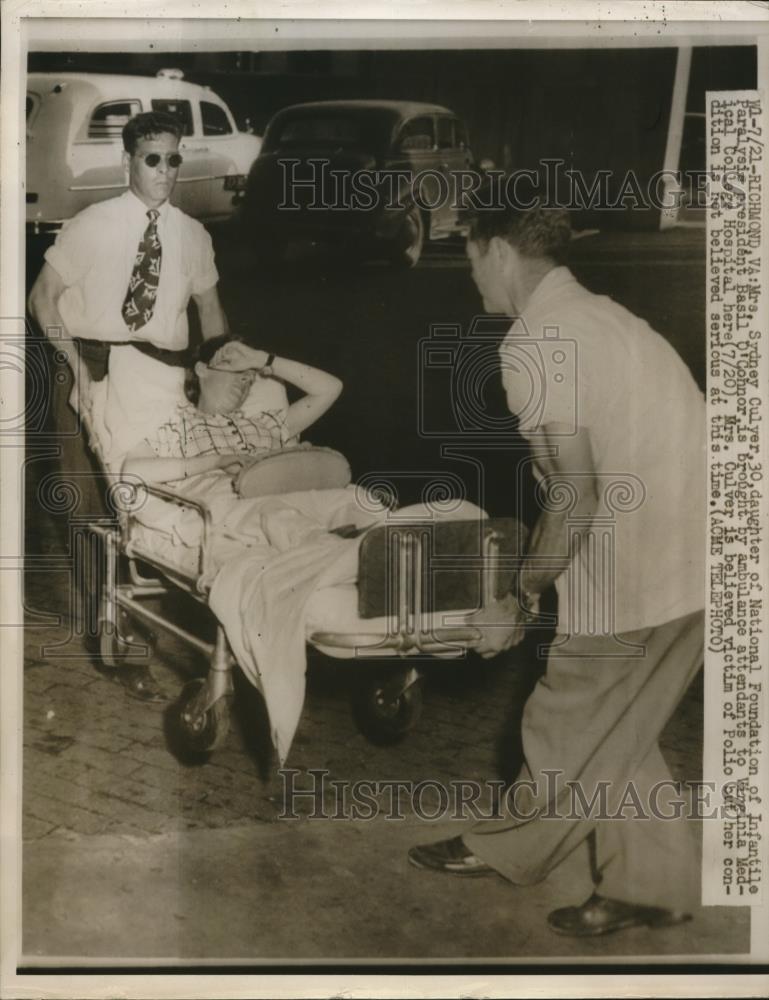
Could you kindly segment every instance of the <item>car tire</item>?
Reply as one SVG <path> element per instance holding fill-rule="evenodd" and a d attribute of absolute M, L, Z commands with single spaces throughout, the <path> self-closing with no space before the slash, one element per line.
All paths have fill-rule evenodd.
<path fill-rule="evenodd" d="M 428 222 L 417 205 L 413 204 L 407 207 L 399 232 L 391 246 L 390 261 L 395 266 L 403 268 L 413 268 L 420 260 L 427 236 Z"/>

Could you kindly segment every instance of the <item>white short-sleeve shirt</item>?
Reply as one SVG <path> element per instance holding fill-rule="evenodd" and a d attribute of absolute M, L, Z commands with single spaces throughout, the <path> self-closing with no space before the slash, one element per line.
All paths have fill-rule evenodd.
<path fill-rule="evenodd" d="M 556 423 L 588 430 L 597 476 L 599 503 L 588 537 L 583 539 L 568 568 L 556 581 L 559 598 L 559 632 L 577 635 L 617 634 L 658 625 L 705 607 L 705 401 L 686 365 L 671 345 L 640 318 L 606 296 L 594 295 L 580 285 L 566 267 L 557 267 L 545 276 L 499 348 L 503 381 L 510 411 L 519 415 L 521 433 L 531 440 L 544 425 Z M 569 502 L 562 490 L 549 502 Z"/>
<path fill-rule="evenodd" d="M 54 243 L 45 254 L 46 259 L 61 277 L 66 287 L 59 300 L 58 307 L 68 333 L 73 337 L 111 342 L 134 340 L 145 340 L 167 350 L 182 350 L 188 345 L 187 307 L 191 295 L 204 292 L 216 285 L 218 278 L 211 239 L 203 225 L 166 201 L 159 209 L 158 232 L 162 249 L 161 273 L 153 316 L 145 326 L 131 334 L 121 313 L 139 243 L 149 222 L 146 205 L 129 190 L 122 195 L 90 206 L 66 223 Z"/>

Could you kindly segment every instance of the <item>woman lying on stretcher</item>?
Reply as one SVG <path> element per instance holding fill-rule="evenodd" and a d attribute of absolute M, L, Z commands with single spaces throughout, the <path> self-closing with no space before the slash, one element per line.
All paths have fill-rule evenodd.
<path fill-rule="evenodd" d="M 204 549 L 210 557 L 201 574 L 210 584 L 209 607 L 224 628 L 230 648 L 244 673 L 265 697 L 272 734 L 281 762 L 285 761 L 302 710 L 311 597 L 323 590 L 338 602 L 358 576 L 358 542 L 353 536 L 388 519 L 389 505 L 374 497 L 359 498 L 356 488 L 301 488 L 292 494 L 249 493 L 231 478 L 251 457 L 278 452 L 327 411 L 341 391 L 341 381 L 322 371 L 229 341 L 205 343 L 188 381 L 188 403 L 180 404 L 172 418 L 128 454 L 123 464 L 123 475 L 149 483 L 176 481 L 175 491 L 192 498 L 196 490 L 212 513 L 213 535 Z M 241 409 L 253 382 L 268 366 L 276 376 L 304 390 L 305 395 L 285 411 L 270 410 L 249 419 Z M 202 538 L 196 513 L 159 502 L 172 510 L 172 526 L 167 525 L 155 508 L 140 510 L 136 516 L 146 526 L 170 534 L 174 548 L 196 552 Z M 464 500 L 451 510 L 451 520 L 480 520 L 486 515 Z M 437 520 L 440 513 L 418 504 L 412 516 Z M 301 447 L 290 451 L 302 458 Z M 399 513 L 408 517 L 409 507 Z"/>
<path fill-rule="evenodd" d="M 350 485 L 350 466 L 338 452 L 299 445 L 296 437 L 329 410 L 343 386 L 337 377 L 295 361 L 270 356 L 224 336 L 202 344 L 196 365 L 186 373 L 187 402 L 179 403 L 169 419 L 129 452 L 122 463 L 122 477 L 136 489 L 142 484 L 169 484 L 174 493 L 207 506 L 213 530 L 209 539 L 206 581 L 227 561 L 253 546 L 268 547 L 271 553 L 297 549 L 310 539 L 330 532 L 343 537 L 355 535 L 387 514 L 387 507 L 370 497 L 361 505 L 356 488 Z M 153 532 L 165 534 L 176 549 L 171 561 L 189 566 L 202 540 L 200 516 L 196 511 L 144 496 L 140 488 L 134 493 L 133 514 L 137 523 Z M 305 394 L 291 405 L 265 385 L 265 393 L 253 382 L 272 375 L 297 387 Z M 265 410 L 255 409 L 252 385 L 256 394 L 270 400 Z"/>
<path fill-rule="evenodd" d="M 124 474 L 152 484 L 174 481 L 215 470 L 224 470 L 233 476 L 251 458 L 283 449 L 330 408 L 341 392 L 342 382 L 334 376 L 305 364 L 268 354 L 226 337 L 218 337 L 203 343 L 200 349 L 197 363 L 188 371 L 185 389 L 188 401 L 179 405 L 171 418 L 154 433 L 126 455 L 122 469 Z M 297 387 L 305 394 L 285 411 L 272 410 L 247 418 L 241 408 L 255 380 L 270 375 Z"/>

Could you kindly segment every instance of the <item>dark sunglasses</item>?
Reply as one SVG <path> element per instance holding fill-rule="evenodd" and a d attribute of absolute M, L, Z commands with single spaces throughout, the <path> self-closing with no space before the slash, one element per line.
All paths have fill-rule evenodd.
<path fill-rule="evenodd" d="M 146 165 L 151 168 L 157 167 L 164 157 L 158 153 L 153 152 L 144 155 L 136 154 L 140 159 L 143 159 Z M 173 153 L 165 156 L 166 164 L 173 169 L 177 168 L 183 163 L 183 158 L 181 154 L 177 153 Z"/>

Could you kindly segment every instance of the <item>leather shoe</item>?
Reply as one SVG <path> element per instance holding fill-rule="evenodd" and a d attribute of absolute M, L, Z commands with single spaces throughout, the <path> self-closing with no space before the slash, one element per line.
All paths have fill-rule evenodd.
<path fill-rule="evenodd" d="M 642 926 L 653 928 L 672 926 L 692 919 L 691 914 L 658 907 L 637 905 L 593 894 L 585 903 L 577 907 L 573 906 L 561 908 L 553 911 L 547 917 L 548 924 L 552 930 L 559 934 L 580 937 L 600 936 L 633 927 Z"/>
<path fill-rule="evenodd" d="M 144 665 L 135 665 L 117 669 L 114 676 L 115 680 L 122 685 L 127 695 L 137 700 L 149 703 L 165 703 L 170 699 L 163 690 L 153 676 L 149 668 Z"/>
<path fill-rule="evenodd" d="M 444 872 L 461 876 L 476 876 L 495 873 L 494 869 L 471 853 L 464 844 L 462 837 L 453 838 L 411 848 L 408 853 L 409 862 L 417 868 Z"/>

